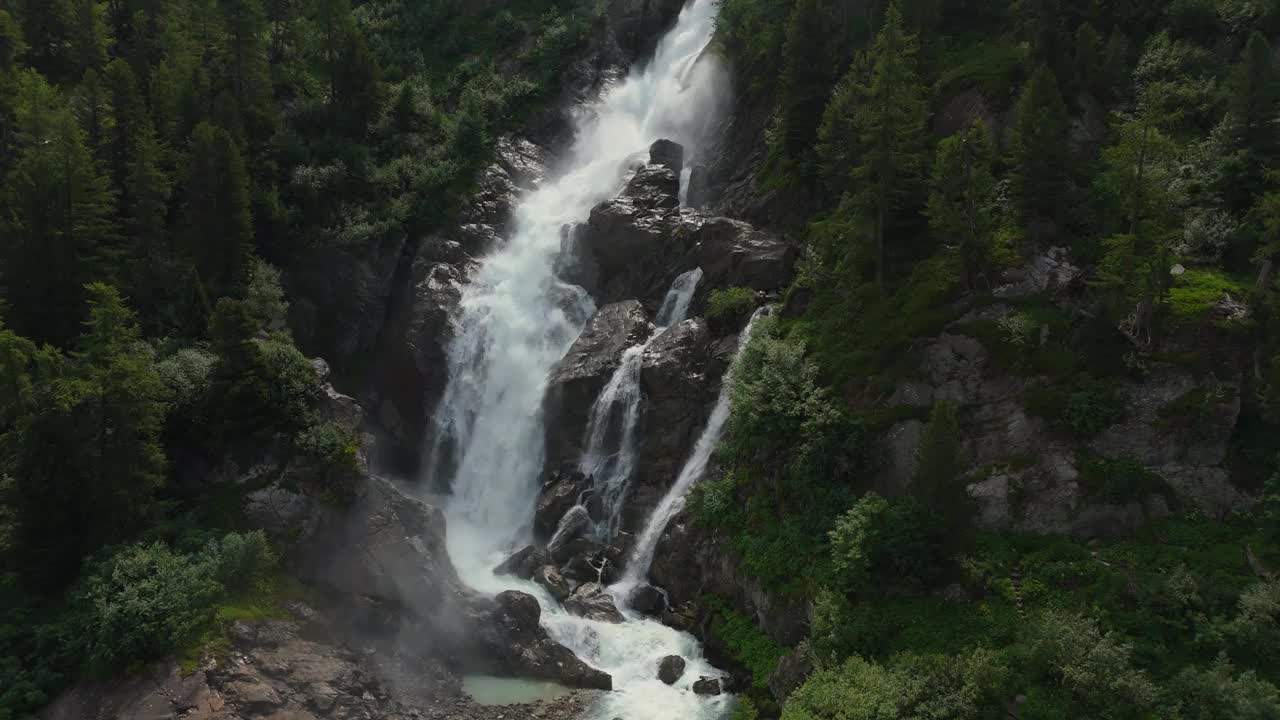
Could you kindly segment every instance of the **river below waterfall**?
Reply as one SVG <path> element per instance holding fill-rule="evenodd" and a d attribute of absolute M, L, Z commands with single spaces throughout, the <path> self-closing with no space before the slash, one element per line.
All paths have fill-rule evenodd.
<path fill-rule="evenodd" d="M 675 25 L 659 42 L 653 59 L 604 92 L 599 102 L 583 110 L 561 173 L 522 199 L 514 213 L 511 236 L 487 258 L 464 291 L 449 359 L 450 380 L 435 416 L 437 439 L 428 458 L 434 473 L 448 473 L 448 549 L 463 581 L 482 593 L 517 589 L 535 596 L 543 607 L 542 623 L 552 637 L 576 652 L 584 661 L 613 675 L 613 691 L 604 695 L 590 716 L 604 720 L 707 720 L 724 717 L 732 701 L 729 696 L 707 697 L 692 693 L 691 686 L 701 676 L 723 676 L 705 660 L 696 639 L 626 609 L 625 584 L 611 590 L 627 621 L 611 624 L 570 615 L 537 584 L 491 572 L 508 552 L 530 541 L 533 511 L 545 454 L 542 403 L 550 370 L 564 356 L 596 308 L 584 289 L 559 281 L 554 268 L 561 251 L 561 227 L 586 219 L 592 207 L 620 192 L 630 165 L 658 138 L 669 138 L 695 153 L 722 84 L 713 62 L 699 62 L 714 32 L 717 0 L 690 0 Z M 684 316 L 700 271 L 678 282 L 660 325 Z M 678 654 L 688 662 L 684 676 L 671 687 L 656 678 L 659 659 Z M 712 418 L 697 451 L 716 442 L 720 426 Z M 696 477 L 672 489 L 681 495 Z M 626 468 L 610 482 L 626 483 Z M 652 548 L 636 548 L 636 553 L 652 555 Z M 660 505 L 668 512 L 678 497 Z"/>

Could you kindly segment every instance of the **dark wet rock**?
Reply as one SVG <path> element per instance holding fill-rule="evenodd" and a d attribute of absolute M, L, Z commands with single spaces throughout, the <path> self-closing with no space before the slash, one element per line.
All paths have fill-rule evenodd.
<path fill-rule="evenodd" d="M 699 163 L 691 165 L 686 194 L 686 205 L 691 208 L 703 210 L 712 199 L 713 191 L 709 186 L 710 182 L 709 171 L 706 165 Z"/>
<path fill-rule="evenodd" d="M 580 286 L 590 293 L 595 293 L 597 289 L 599 271 L 597 263 L 583 237 L 582 226 L 576 225 L 565 225 L 561 231 L 561 251 L 556 260 L 554 268 L 557 277 L 564 282 Z"/>
<path fill-rule="evenodd" d="M 673 685 L 684 673 L 686 666 L 686 662 L 683 657 L 676 655 L 671 655 L 661 659 L 658 666 L 658 678 L 664 683 L 668 685 Z"/>
<path fill-rule="evenodd" d="M 617 580 L 619 575 L 619 567 L 617 561 L 609 555 L 607 549 L 592 541 L 578 540 L 578 547 L 574 548 L 572 553 L 566 553 L 567 557 L 562 564 L 561 571 L 566 578 L 578 583 L 595 582 L 607 585 Z"/>
<path fill-rule="evenodd" d="M 600 583 L 588 582 L 579 586 L 563 604 L 568 611 L 581 617 L 604 622 L 617 623 L 625 622 L 625 618 L 617 608 L 614 599 Z"/>
<path fill-rule="evenodd" d="M 571 590 L 569 581 L 553 566 L 548 565 L 537 569 L 532 576 L 533 581 L 543 587 L 556 600 L 562 602 L 570 596 Z"/>
<path fill-rule="evenodd" d="M 540 537 L 549 539 L 555 532 L 561 521 L 569 510 L 583 500 L 583 494 L 592 486 L 587 478 L 575 469 L 567 468 L 552 474 L 542 487 L 535 507 L 534 524 L 535 530 Z"/>
<path fill-rule="evenodd" d="M 642 584 L 633 589 L 628 599 L 629 606 L 638 612 L 651 616 L 659 616 L 667 609 L 666 596 L 660 589 L 648 584 Z"/>
<path fill-rule="evenodd" d="M 708 696 L 716 696 L 721 694 L 721 683 L 719 679 L 710 677 L 702 676 L 700 679 L 694 682 L 692 688 L 696 694 Z"/>
<path fill-rule="evenodd" d="M 645 349 L 640 382 L 649 405 L 642 420 L 642 435 L 645 439 L 645 449 L 636 473 L 636 483 L 646 486 L 666 487 L 674 480 L 701 430 L 718 391 L 718 378 L 710 366 L 711 354 L 710 335 L 706 322 L 700 318 L 693 318 L 668 328 Z M 634 501 L 644 499 L 638 494 L 628 506 L 628 514 L 644 518 L 653 505 Z"/>
<path fill-rule="evenodd" d="M 674 23 L 684 3 L 680 0 L 609 0 L 608 15 L 616 41 L 628 56 L 635 58 L 646 56 L 653 50 L 660 35 Z"/>
<path fill-rule="evenodd" d="M 780 659 L 773 673 L 769 676 L 768 683 L 770 691 L 780 706 L 784 704 L 788 696 L 795 690 L 800 687 L 814 670 L 807 642 L 803 642 Z"/>
<path fill-rule="evenodd" d="M 566 355 L 551 371 L 544 405 L 547 433 L 547 468 L 556 469 L 576 464 L 583 450 L 582 444 L 595 399 L 617 368 L 626 349 L 647 339 L 653 329 L 640 303 L 632 300 L 604 306 L 588 321 L 582 333 Z"/>
<path fill-rule="evenodd" d="M 582 536 L 591 525 L 591 520 L 587 509 L 580 505 L 575 505 L 565 514 L 548 544 L 547 550 L 554 558 L 563 550 L 566 545 Z"/>
<path fill-rule="evenodd" d="M 679 174 L 662 165 L 646 165 L 638 170 L 627 184 L 620 199 L 630 203 L 631 207 L 644 211 L 656 211 L 673 210 L 678 207 L 679 181 Z M 624 260 L 622 253 L 626 251 L 627 245 L 612 244 L 607 246 L 593 246 L 602 263 L 607 263 L 606 268 L 615 267 Z"/>
<path fill-rule="evenodd" d="M 677 143 L 666 139 L 660 139 L 651 144 L 649 149 L 650 157 L 648 162 L 652 165 L 657 165 L 671 170 L 678 178 L 684 167 L 684 147 Z"/>
<path fill-rule="evenodd" d="M 514 553 L 492 570 L 495 575 L 508 575 L 525 579 L 531 578 L 534 571 L 546 561 L 546 554 L 533 545 L 527 545 Z"/>
<path fill-rule="evenodd" d="M 704 282 L 713 287 L 738 286 L 767 291 L 784 289 L 790 282 L 798 252 L 794 245 L 773 234 L 757 230 L 747 223 L 720 217 L 709 218 L 692 234 L 697 246 L 693 254 L 696 263 L 705 273 Z"/>
<path fill-rule="evenodd" d="M 515 591 L 505 591 L 494 598 L 494 608 L 484 622 L 477 625 L 478 642 L 488 650 L 488 657 L 498 671 L 517 676 L 553 680 L 570 686 L 608 690 L 612 688 L 612 680 L 608 674 L 590 667 L 567 648 L 553 641 L 539 623 L 541 610 L 536 599 L 528 594 Z"/>

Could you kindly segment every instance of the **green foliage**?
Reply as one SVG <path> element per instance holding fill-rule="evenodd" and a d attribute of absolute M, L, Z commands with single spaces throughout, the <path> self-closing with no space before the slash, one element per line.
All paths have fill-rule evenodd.
<path fill-rule="evenodd" d="M 1067 113 L 1055 76 L 1049 68 L 1041 65 L 1031 76 L 1016 105 L 1014 126 L 1011 131 L 1010 160 L 1014 169 L 1012 175 L 1016 207 L 1024 223 L 1030 224 L 1038 220 L 1056 220 L 1061 217 L 1062 201 L 1070 187 L 1070 161 L 1067 142 Z"/>
<path fill-rule="evenodd" d="M 839 249 L 838 259 L 851 255 L 873 266 L 876 283 L 883 283 L 886 273 L 886 235 L 913 220 L 912 211 L 920 205 L 926 158 L 924 135 L 927 107 L 916 63 L 919 46 L 918 38 L 906 30 L 897 1 L 889 4 L 883 24 L 866 56 L 858 59 L 832 95 L 818 131 L 818 154 L 823 160 L 825 174 L 837 195 L 843 193 L 842 210 L 851 220 L 853 247 Z"/>
<path fill-rule="evenodd" d="M 1179 323 L 1202 320 L 1225 298 L 1242 299 L 1246 292 L 1242 284 L 1219 272 L 1208 270 L 1188 270 L 1175 278 L 1168 292 L 1168 308 L 1172 321 Z"/>
<path fill-rule="evenodd" d="M 1044 388 L 1028 394 L 1027 401 L 1028 410 L 1051 421 L 1057 427 L 1083 439 L 1090 438 L 1123 418 L 1125 407 L 1124 399 L 1112 381 L 1081 375 L 1062 385 Z"/>
<path fill-rule="evenodd" d="M 1003 707 L 995 692 L 1009 672 L 1004 660 L 992 652 L 979 649 L 960 657 L 902 654 L 884 665 L 853 656 L 840 667 L 820 670 L 789 698 L 782 716 L 784 720 L 870 720 L 887 717 L 932 717 L 968 720 L 990 717 Z"/>
<path fill-rule="evenodd" d="M 708 320 L 715 321 L 723 319 L 732 321 L 740 320 L 748 314 L 755 305 L 755 293 L 748 288 L 736 287 L 713 290 L 708 297 L 705 315 Z"/>
<path fill-rule="evenodd" d="M 965 284 L 971 288 L 991 265 L 996 225 L 994 206 L 995 181 L 992 174 L 993 152 L 988 130 L 980 119 L 967 130 L 938 143 L 927 209 L 931 231 L 947 246 L 959 248 Z"/>
<path fill-rule="evenodd" d="M 724 604 L 719 598 L 711 596 L 704 599 L 704 604 L 713 614 L 711 630 L 737 660 L 751 670 L 754 687 L 767 690 L 769 677 L 785 653 L 785 649 L 772 640 L 758 629 L 753 621 Z"/>
<path fill-rule="evenodd" d="M 930 517 L 914 498 L 885 499 L 870 492 L 837 520 L 835 527 L 830 533 L 833 576 L 845 592 L 856 594 L 893 584 L 909 584 L 926 582 L 936 571 L 939 535 L 930 524 Z"/>
<path fill-rule="evenodd" d="M 717 478 L 705 478 L 694 486 L 690 492 L 687 505 L 689 511 L 694 520 L 702 526 L 710 528 L 718 526 L 737 509 L 735 494 L 737 483 L 733 470 Z"/>

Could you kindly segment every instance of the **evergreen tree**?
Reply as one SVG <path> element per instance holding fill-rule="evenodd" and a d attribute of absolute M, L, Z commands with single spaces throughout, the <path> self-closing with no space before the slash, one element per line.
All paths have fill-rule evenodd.
<path fill-rule="evenodd" d="M 209 401 L 208 417 L 213 421 L 216 437 L 210 439 L 221 442 L 233 442 L 250 438 L 264 431 L 271 417 L 270 371 L 261 348 L 254 338 L 259 330 L 259 324 L 244 301 L 224 297 L 218 303 L 211 320 L 209 333 L 212 347 L 218 359 L 213 372 Z"/>
<path fill-rule="evenodd" d="M 202 290 L 210 305 L 214 300 L 237 292 L 244 285 L 248 261 L 252 251 L 253 231 L 247 175 L 240 153 L 230 134 L 206 123 L 197 127 L 192 135 L 189 151 L 190 159 L 184 186 L 184 237 L 187 256 L 194 264 Z"/>
<path fill-rule="evenodd" d="M 41 587 L 57 587 L 78 571 L 80 558 L 94 549 L 125 540 L 146 521 L 155 491 L 163 481 L 165 459 L 159 441 L 164 415 L 163 387 L 155 370 L 150 351 L 138 343 L 138 333 L 131 314 L 113 287 L 97 284 L 85 287 L 90 309 L 73 358 L 46 357 L 36 411 L 20 420 L 16 472 L 20 554 L 30 582 Z"/>
<path fill-rule="evenodd" d="M 824 40 L 828 35 L 828 21 L 824 14 L 822 0 L 798 0 L 789 19 L 783 49 L 783 68 L 779 79 L 778 136 L 783 156 L 794 161 L 807 156 L 813 144 L 828 96 L 831 77 L 831 62 Z"/>
<path fill-rule="evenodd" d="M 1022 219 L 1030 230 L 1042 220 L 1055 221 L 1060 218 L 1064 200 L 1070 187 L 1068 133 L 1066 110 L 1053 73 L 1042 65 L 1031 77 L 1017 104 L 1011 140 L 1011 163 L 1016 205 Z"/>
<path fill-rule="evenodd" d="M 17 59 L 25 47 L 18 24 L 11 14 L 4 9 L 0 9 L 0 178 L 6 176 L 15 151 L 17 102 L 19 89 L 19 75 Z"/>
<path fill-rule="evenodd" d="M 923 86 L 916 71 L 917 38 L 906 31 L 896 2 L 887 9 L 883 26 L 877 35 L 865 62 L 856 63 L 851 74 L 865 68 L 869 77 L 863 82 L 851 77 L 845 79 L 824 116 L 819 135 L 828 176 L 839 175 L 843 158 L 856 158 L 847 201 L 868 244 L 877 284 L 885 281 L 886 238 L 890 225 L 901 220 L 917 204 L 924 163 L 924 140 L 927 111 Z"/>
<path fill-rule="evenodd" d="M 175 310 L 178 303 L 171 292 L 177 279 L 173 275 L 173 256 L 166 231 L 171 182 L 161 165 L 160 147 L 151 128 L 145 128 L 138 137 L 128 162 L 126 183 L 129 189 L 128 204 L 125 209 L 125 225 L 128 239 L 128 289 L 144 318 L 150 320 L 162 312 Z"/>
<path fill-rule="evenodd" d="M 995 185 L 992 169 L 994 155 L 989 132 L 982 120 L 976 120 L 970 129 L 939 142 L 932 178 L 932 187 L 927 210 L 932 231 L 945 243 L 952 244 L 959 249 L 965 283 L 972 288 L 988 263 L 996 221 L 992 204 Z"/>
<path fill-rule="evenodd" d="M 127 208 L 130 202 L 127 178 L 129 162 L 139 140 L 148 124 L 145 106 L 132 67 L 125 60 L 117 59 L 109 63 L 104 72 L 103 82 L 110 105 L 111 124 L 108 134 L 106 158 L 108 170 L 121 208 Z"/>
<path fill-rule="evenodd" d="M 942 538 L 953 538 L 964 530 L 973 506 L 966 484 L 961 478 L 962 464 L 958 415 L 956 407 L 949 402 L 939 402 L 934 405 L 921 442 L 919 459 L 912 483 L 912 493 L 932 517 L 931 525 Z"/>
<path fill-rule="evenodd" d="M 1227 125 L 1228 140 L 1233 154 L 1225 164 L 1221 192 L 1231 208 L 1245 211 L 1264 188 L 1266 170 L 1274 165 L 1280 149 L 1280 78 L 1270 45 L 1260 33 L 1254 32 L 1249 39 L 1240 62 L 1233 71 Z"/>
<path fill-rule="evenodd" d="M 228 43 L 227 54 L 228 84 L 236 106 L 242 115 L 246 133 L 255 145 L 264 141 L 275 128 L 275 110 L 272 102 L 270 77 L 264 43 L 267 29 L 266 17 L 260 0 L 218 0 L 225 23 L 225 34 Z"/>
<path fill-rule="evenodd" d="M 1129 84 L 1130 80 L 1130 74 L 1129 41 L 1127 36 L 1116 26 L 1110 34 L 1103 52 L 1102 61 L 1102 71 L 1105 82 L 1105 87 L 1108 95 L 1113 97 L 1122 93 Z"/>
<path fill-rule="evenodd" d="M 1099 192 L 1109 203 L 1114 224 L 1120 232 L 1104 241 L 1104 254 L 1095 284 L 1099 287 L 1112 317 L 1124 323 L 1124 328 L 1132 338 L 1148 337 L 1152 331 L 1155 312 L 1161 303 L 1167 287 L 1170 236 L 1177 223 L 1180 203 L 1178 148 L 1156 128 L 1156 118 L 1144 114 L 1121 125 L 1115 144 L 1103 150 L 1104 169 L 1097 181 Z"/>
<path fill-rule="evenodd" d="M 9 211 L 3 239 L 3 285 L 11 311 L 11 324 L 18 333 L 39 341 L 63 344 L 75 336 L 84 302 L 83 287 L 92 278 L 99 254 L 113 236 L 110 224 L 110 195 L 87 148 L 83 131 L 54 91 L 36 77 L 28 77 L 23 94 L 20 116 L 23 150 L 5 184 L 5 196 Z"/>
<path fill-rule="evenodd" d="M 381 97 L 380 88 L 381 72 L 360 31 L 352 24 L 348 28 L 343 39 L 340 68 L 336 78 L 336 107 L 339 112 L 341 125 L 349 135 L 360 136 L 368 124 L 373 121 L 379 111 Z"/>
<path fill-rule="evenodd" d="M 1088 22 L 1082 24 L 1076 29 L 1075 40 L 1074 74 L 1079 88 L 1097 94 L 1104 92 L 1107 86 L 1105 69 L 1103 65 L 1103 55 L 1102 38 Z"/>

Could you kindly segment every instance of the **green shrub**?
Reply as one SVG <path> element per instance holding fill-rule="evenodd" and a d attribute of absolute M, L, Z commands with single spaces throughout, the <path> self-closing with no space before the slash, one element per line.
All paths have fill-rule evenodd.
<path fill-rule="evenodd" d="M 205 557 L 176 554 L 164 543 L 129 546 L 97 567 L 86 581 L 83 598 L 90 609 L 86 640 L 89 663 L 102 668 L 121 668 L 162 655 L 180 644 L 212 619 L 216 601 L 224 592 L 216 577 L 216 566 Z"/>
<path fill-rule="evenodd" d="M 752 290 L 742 287 L 733 287 L 713 290 L 709 295 L 705 314 L 707 319 L 713 321 L 723 319 L 727 320 L 740 319 L 750 312 L 755 304 L 755 296 Z"/>
<path fill-rule="evenodd" d="M 927 579 L 939 563 L 938 555 L 947 551 L 938 547 L 937 525 L 931 521 L 921 505 L 914 497 L 886 499 L 869 492 L 836 521 L 835 527 L 830 533 L 832 572 L 843 590 L 850 593 L 859 593 L 888 584 L 919 583 Z"/>
<path fill-rule="evenodd" d="M 276 419 L 271 427 L 278 432 L 293 434 L 300 432 L 311 424 L 311 410 L 321 395 L 321 386 L 314 368 L 311 363 L 297 348 L 290 337 L 282 333 L 277 333 L 261 343 L 262 354 L 268 372 L 267 387 L 268 406 Z"/>
<path fill-rule="evenodd" d="M 1170 314 L 1175 322 L 1180 323 L 1203 320 L 1216 305 L 1228 295 L 1237 301 L 1244 300 L 1247 291 L 1243 285 L 1219 272 L 1211 270 L 1188 270 L 1176 278 L 1169 290 L 1167 306 Z"/>
<path fill-rule="evenodd" d="M 1177 496 L 1163 479 L 1135 460 L 1124 458 L 1113 460 L 1097 456 L 1087 456 L 1081 464 L 1081 486 L 1090 496 L 1108 502 L 1122 504 L 1140 500 L 1148 495 L 1155 494 L 1163 495 L 1172 508 L 1177 506 Z"/>
<path fill-rule="evenodd" d="M 751 670 L 754 687 L 767 690 L 769 677 L 776 668 L 779 661 L 785 654 L 785 650 L 757 628 L 753 621 L 730 607 L 717 597 L 710 596 L 703 602 L 713 613 L 711 630 L 725 645 L 736 659 Z"/>
<path fill-rule="evenodd" d="M 690 490 L 688 504 L 689 511 L 695 522 L 704 527 L 710 528 L 723 526 L 737 508 L 735 494 L 737 483 L 734 472 L 732 470 L 717 478 L 705 478 Z"/>

